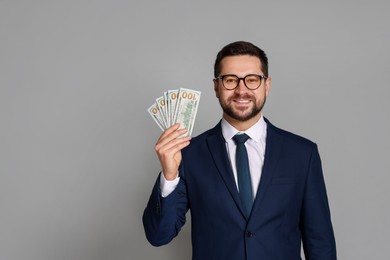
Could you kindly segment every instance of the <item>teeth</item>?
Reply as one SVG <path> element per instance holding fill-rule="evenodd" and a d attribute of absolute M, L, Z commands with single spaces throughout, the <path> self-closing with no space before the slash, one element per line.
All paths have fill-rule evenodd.
<path fill-rule="evenodd" d="M 241 103 L 248 103 L 251 101 L 247 100 L 236 100 L 236 102 Z"/>

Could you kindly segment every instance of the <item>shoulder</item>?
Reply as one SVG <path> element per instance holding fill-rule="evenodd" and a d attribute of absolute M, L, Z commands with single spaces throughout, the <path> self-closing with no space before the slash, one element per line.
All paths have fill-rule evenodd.
<path fill-rule="evenodd" d="M 272 136 L 281 138 L 285 144 L 302 147 L 302 148 L 307 147 L 305 148 L 311 149 L 315 148 L 317 146 L 316 143 L 302 136 L 280 128 L 272 124 L 269 120 L 265 119 L 265 120 L 267 124 L 267 135 L 272 137 Z"/>

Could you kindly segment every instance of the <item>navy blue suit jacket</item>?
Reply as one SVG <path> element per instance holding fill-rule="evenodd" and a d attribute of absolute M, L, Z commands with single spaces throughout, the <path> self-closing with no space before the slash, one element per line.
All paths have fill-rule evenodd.
<path fill-rule="evenodd" d="M 219 260 L 263 259 L 268 260 L 300 260 L 301 246 L 302 241 L 306 260 L 336 260 L 336 246 L 330 217 L 330 213 L 319 153 L 316 144 L 306 139 L 277 128 L 266 119 L 267 125 L 266 151 L 261 179 L 251 215 L 246 218 L 239 196 L 228 157 L 220 123 L 215 127 L 192 139 L 191 144 L 182 151 L 183 157 L 179 172 L 181 179 L 175 191 L 165 198 L 160 197 L 159 178 L 155 185 L 143 216 L 144 227 L 147 239 L 152 245 L 159 246 L 170 242 L 178 233 L 185 222 L 185 214 L 190 208 L 191 216 L 193 259 L 200 260 L 214 259 Z"/>

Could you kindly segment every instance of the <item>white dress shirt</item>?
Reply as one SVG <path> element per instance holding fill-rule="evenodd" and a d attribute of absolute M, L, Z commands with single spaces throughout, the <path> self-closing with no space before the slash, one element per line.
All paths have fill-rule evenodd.
<path fill-rule="evenodd" d="M 266 141 L 267 124 L 264 120 L 263 116 L 261 116 L 260 120 L 250 128 L 243 132 L 237 130 L 224 119 L 221 122 L 222 133 L 226 143 L 226 147 L 228 154 L 237 188 L 238 190 L 238 184 L 235 155 L 236 151 L 236 144 L 232 138 L 238 133 L 246 133 L 250 138 L 245 143 L 248 155 L 252 186 L 253 196 L 256 197 L 257 192 L 261 177 L 264 160 Z M 161 173 L 160 182 L 161 196 L 164 197 L 168 196 L 176 187 L 180 179 L 180 177 L 170 181 L 165 179 L 164 175 Z"/>

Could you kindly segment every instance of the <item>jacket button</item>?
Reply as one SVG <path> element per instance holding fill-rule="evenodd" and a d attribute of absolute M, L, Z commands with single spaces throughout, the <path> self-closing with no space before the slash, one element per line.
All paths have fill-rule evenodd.
<path fill-rule="evenodd" d="M 250 231 L 248 229 L 245 233 L 246 237 L 251 237 L 255 235 L 256 234 Z"/>

